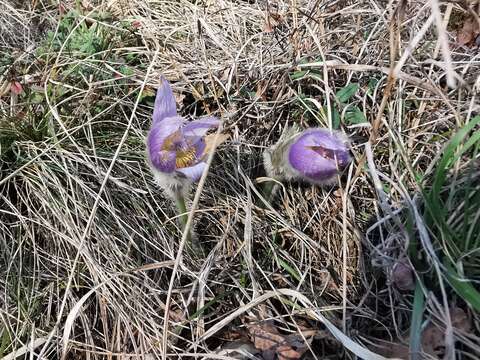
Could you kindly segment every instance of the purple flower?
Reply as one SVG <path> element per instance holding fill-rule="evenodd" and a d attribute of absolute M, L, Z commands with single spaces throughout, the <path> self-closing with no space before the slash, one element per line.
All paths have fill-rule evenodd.
<path fill-rule="evenodd" d="M 334 132 L 327 129 L 316 128 L 304 131 L 291 145 L 289 149 L 288 158 L 289 163 L 293 169 L 297 172 L 300 177 L 304 177 L 313 182 L 318 183 L 329 182 L 335 178 L 339 171 L 344 169 L 350 163 L 351 159 L 348 147 L 348 143 L 343 135 L 337 132 Z"/>
<path fill-rule="evenodd" d="M 335 180 L 340 171 L 347 167 L 351 161 L 348 139 L 340 132 L 322 128 L 311 128 L 299 133 L 294 129 L 287 130 L 278 143 L 271 148 L 265 155 L 265 166 L 270 177 L 280 179 L 303 179 L 316 184 L 328 184 Z"/>
<path fill-rule="evenodd" d="M 168 81 L 162 78 L 162 83 L 157 93 L 154 107 L 152 127 L 147 138 L 147 152 L 150 164 L 154 173 L 161 184 L 166 183 L 163 187 L 171 187 L 185 180 L 193 182 L 200 178 L 207 164 L 203 161 L 206 147 L 204 138 L 208 130 L 219 126 L 220 122 L 216 117 L 206 117 L 188 122 L 182 117 L 177 114 L 175 100 L 172 90 Z"/>
<path fill-rule="evenodd" d="M 407 261 L 403 260 L 398 262 L 394 264 L 392 271 L 392 281 L 400 291 L 406 291 L 415 289 L 415 277 L 412 268 Z"/>

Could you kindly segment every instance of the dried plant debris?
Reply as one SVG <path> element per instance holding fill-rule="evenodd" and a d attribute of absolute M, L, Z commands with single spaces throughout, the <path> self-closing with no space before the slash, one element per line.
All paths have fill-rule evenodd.
<path fill-rule="evenodd" d="M 388 237 L 402 230 L 392 222 L 409 218 L 402 208 L 418 204 L 421 193 L 432 186 L 432 176 L 448 141 L 480 111 L 478 96 L 480 65 L 477 48 L 478 30 L 470 10 L 478 13 L 478 1 L 264 0 L 0 0 L 0 358 L 19 351 L 27 357 L 58 358 L 106 358 L 122 354 L 129 358 L 207 358 L 211 355 L 288 359 L 308 358 L 327 359 L 354 357 L 349 351 L 403 335 L 407 345 L 414 296 L 413 281 L 426 276 L 435 263 L 415 256 L 403 263 L 411 244 L 420 244 L 417 238 Z M 187 198 L 197 201 L 192 227 L 205 250 L 205 258 L 181 249 L 182 227 L 171 200 L 157 187 L 146 159 L 145 144 L 162 75 L 170 82 L 178 114 L 186 119 L 213 116 L 221 119 L 223 129 L 202 192 L 193 184 Z M 303 129 L 324 127 L 349 136 L 349 162 L 327 187 L 295 180 L 279 184 L 276 196 L 261 209 L 255 201 L 268 180 L 261 154 L 278 142 L 285 130 L 295 126 Z M 446 221 L 473 246 L 454 258 L 454 266 L 468 276 L 458 281 L 457 288 L 478 277 L 477 210 L 478 197 L 465 194 Z M 477 310 L 465 306 L 448 279 L 444 284 L 448 305 L 461 307 L 472 325 L 468 335 L 454 329 L 457 354 L 475 347 L 480 337 Z M 269 298 L 269 312 L 252 319 L 227 318 L 267 294 L 278 294 L 279 290 L 295 291 L 309 305 Z M 344 336 L 339 342 L 323 327 L 299 322 L 305 311 L 326 316 Z M 467 156 L 479 157 L 455 148 L 458 164 L 448 170 L 464 189 L 477 189 L 478 183 L 456 176 L 468 165 Z M 443 332 L 442 322 L 427 307 L 420 320 L 434 339 Z M 246 333 L 239 337 L 220 337 L 216 325 L 226 319 Z M 434 242 L 433 250 L 454 256 L 462 242 Z M 443 305 L 438 286 L 430 276 L 427 293 Z M 374 241 L 368 232 L 371 217 L 382 230 Z M 329 159 L 337 157 L 330 148 L 314 146 L 315 152 Z M 206 135 L 202 156 L 213 152 L 213 137 Z M 447 75 L 467 86 L 441 87 Z M 364 161 L 367 143 L 371 147 L 372 161 Z M 417 220 L 412 218 L 411 230 L 417 232 Z M 435 350 L 439 343 L 424 346 Z M 412 272 L 403 265 L 413 263 Z M 449 195 L 451 187 L 440 192 Z"/>
<path fill-rule="evenodd" d="M 445 326 L 441 325 L 435 321 L 430 321 L 422 331 L 421 338 L 421 344 L 422 350 L 425 356 L 432 356 L 435 358 L 443 358 L 445 349 Z M 406 360 L 410 359 L 410 349 L 408 344 L 409 340 L 407 336 L 403 342 L 394 343 L 385 341 L 380 339 L 376 339 L 375 350 L 385 356 L 391 358 L 405 359 Z M 457 332 L 461 335 L 467 334 L 472 328 L 472 320 L 464 310 L 458 307 L 450 309 L 451 322 L 455 332 Z"/>
<path fill-rule="evenodd" d="M 476 46 L 480 46 L 480 28 L 479 17 L 470 16 L 465 19 L 461 28 L 457 31 L 456 40 L 458 44 L 471 47 Z"/>
<path fill-rule="evenodd" d="M 307 344 L 310 344 L 317 331 L 311 330 L 302 330 L 301 334 L 299 333 L 294 333 L 286 335 L 280 333 L 277 327 L 270 321 L 264 321 L 257 324 L 252 324 L 246 325 L 247 327 L 249 336 L 255 348 L 262 352 L 263 359 L 277 359 L 281 360 L 296 359 L 300 359 L 301 357 L 309 348 Z"/>
<path fill-rule="evenodd" d="M 445 348 L 445 327 L 432 320 L 422 332 L 421 344 L 424 352 L 430 355 L 435 356 L 440 358 L 443 357 Z M 472 323 L 466 312 L 462 308 L 456 307 L 450 310 L 450 316 L 453 328 L 463 334 L 467 334 L 472 328 Z"/>

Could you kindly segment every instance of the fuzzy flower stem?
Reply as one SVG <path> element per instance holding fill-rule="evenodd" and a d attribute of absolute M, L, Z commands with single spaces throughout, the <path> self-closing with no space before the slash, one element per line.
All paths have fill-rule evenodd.
<path fill-rule="evenodd" d="M 185 197 L 181 191 L 177 191 L 174 195 L 174 199 L 176 204 L 179 215 L 179 220 L 181 227 L 182 231 L 188 231 L 186 239 L 187 248 L 193 255 L 197 256 L 203 254 L 203 249 L 200 243 L 199 243 L 190 229 L 186 229 L 188 218 L 188 213 L 186 205 Z"/>
<path fill-rule="evenodd" d="M 180 192 L 176 192 L 175 196 L 175 200 L 178 211 L 180 215 L 179 216 L 179 220 L 181 224 L 182 228 L 182 230 L 185 230 L 185 227 L 187 223 L 188 214 L 187 211 L 186 204 L 184 196 Z"/>
<path fill-rule="evenodd" d="M 272 180 L 271 181 L 267 181 L 262 184 L 261 187 L 261 192 L 262 196 L 268 204 L 269 203 L 270 203 L 272 199 L 278 185 L 278 184 L 274 183 L 276 182 Z M 259 206 L 264 207 L 264 206 L 263 202 L 259 201 Z"/>

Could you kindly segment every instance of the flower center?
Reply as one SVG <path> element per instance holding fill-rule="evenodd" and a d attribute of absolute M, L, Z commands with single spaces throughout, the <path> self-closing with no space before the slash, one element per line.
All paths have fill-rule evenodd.
<path fill-rule="evenodd" d="M 176 131 L 176 132 L 168 136 L 164 141 L 162 146 L 162 150 L 171 151 L 175 152 L 176 159 L 175 160 L 175 166 L 177 169 L 187 167 L 193 165 L 196 160 L 196 148 L 187 140 L 183 138 L 180 131 Z"/>
<path fill-rule="evenodd" d="M 193 147 L 189 147 L 185 149 L 180 149 L 176 151 L 176 168 L 182 168 L 190 166 L 195 162 L 196 158 L 196 149 Z"/>

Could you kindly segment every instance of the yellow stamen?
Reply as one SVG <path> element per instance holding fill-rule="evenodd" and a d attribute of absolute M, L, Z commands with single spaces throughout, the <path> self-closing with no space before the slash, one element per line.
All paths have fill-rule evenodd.
<path fill-rule="evenodd" d="M 191 146 L 191 144 L 186 143 L 187 147 L 179 148 L 174 144 L 181 140 L 181 131 L 176 131 L 176 132 L 168 136 L 164 141 L 162 145 L 162 150 L 171 151 L 175 151 L 176 157 L 176 162 L 175 166 L 177 169 L 187 167 L 193 165 L 196 159 L 196 151 L 195 147 Z"/>
<path fill-rule="evenodd" d="M 173 145 L 174 147 L 175 142 L 180 140 L 181 135 L 180 131 L 177 131 L 167 137 L 164 141 L 162 145 L 162 150 L 172 150 Z"/>
<path fill-rule="evenodd" d="M 195 148 L 191 147 L 188 148 L 183 150 L 180 150 L 176 151 L 176 168 L 182 168 L 187 167 L 192 165 L 196 158 L 196 152 Z"/>

